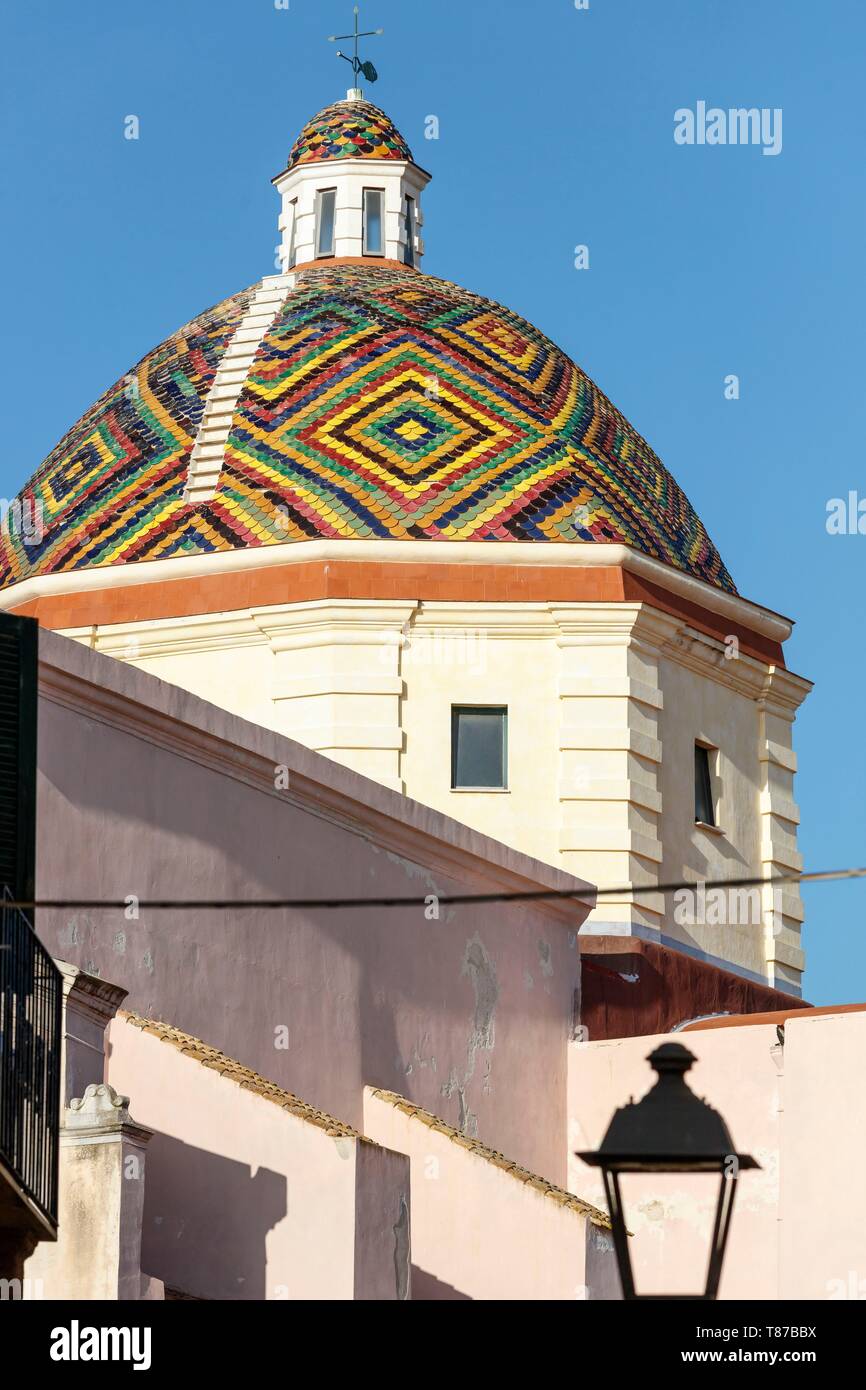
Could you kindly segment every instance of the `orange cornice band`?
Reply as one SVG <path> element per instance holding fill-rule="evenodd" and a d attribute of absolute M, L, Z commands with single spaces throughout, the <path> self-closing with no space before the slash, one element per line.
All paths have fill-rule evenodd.
<path fill-rule="evenodd" d="M 204 576 L 46 596 L 25 603 L 11 611 L 38 618 L 40 624 L 52 630 L 151 621 L 330 598 L 410 601 L 571 603 L 576 602 L 643 602 L 688 622 L 695 629 L 722 641 L 736 635 L 742 651 L 763 662 L 785 666 L 780 644 L 615 566 L 561 567 L 405 563 L 401 562 L 319 560 Z"/>

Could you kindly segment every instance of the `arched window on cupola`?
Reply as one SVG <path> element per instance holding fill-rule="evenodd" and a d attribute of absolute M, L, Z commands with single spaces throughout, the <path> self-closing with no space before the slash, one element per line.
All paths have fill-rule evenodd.
<path fill-rule="evenodd" d="M 317 258 L 333 257 L 335 250 L 336 194 L 336 188 L 318 190 L 316 202 L 316 254 Z"/>
<path fill-rule="evenodd" d="M 409 266 L 415 266 L 415 237 L 416 225 L 415 202 L 414 197 L 407 195 L 405 199 L 404 216 L 404 263 Z"/>
<path fill-rule="evenodd" d="M 363 255 L 382 256 L 384 252 L 384 189 L 365 188 L 363 196 Z"/>

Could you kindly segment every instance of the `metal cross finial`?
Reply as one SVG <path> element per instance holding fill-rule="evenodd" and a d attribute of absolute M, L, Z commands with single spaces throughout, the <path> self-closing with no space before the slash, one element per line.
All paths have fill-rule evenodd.
<path fill-rule="evenodd" d="M 356 85 L 359 74 L 363 74 L 366 79 L 371 82 L 377 81 L 378 74 L 373 64 L 369 61 L 361 62 L 358 52 L 359 39 L 363 37 L 381 36 L 385 31 L 382 27 L 373 31 L 359 32 L 359 7 L 356 3 L 354 7 L 354 33 L 338 36 L 330 36 L 328 41 L 335 42 L 350 39 L 354 40 L 354 56 L 350 57 L 339 51 L 337 56 L 350 63 L 353 69 Z"/>

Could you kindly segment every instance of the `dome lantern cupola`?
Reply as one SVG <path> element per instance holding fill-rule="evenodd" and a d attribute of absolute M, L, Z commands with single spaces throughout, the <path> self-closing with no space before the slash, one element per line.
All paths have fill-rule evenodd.
<path fill-rule="evenodd" d="M 327 107 L 305 125 L 292 148 L 286 169 L 273 181 L 282 200 L 279 223 L 281 268 L 287 273 L 307 264 L 349 259 L 393 262 L 419 269 L 424 249 L 419 230 L 422 224 L 421 196 L 431 177 L 416 164 L 406 141 L 382 110 L 364 98 L 360 88 L 351 88 L 345 99 Z"/>

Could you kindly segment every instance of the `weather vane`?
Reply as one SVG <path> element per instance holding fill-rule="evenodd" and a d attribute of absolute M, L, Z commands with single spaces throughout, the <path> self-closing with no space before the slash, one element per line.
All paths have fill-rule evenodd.
<path fill-rule="evenodd" d="M 356 86 L 359 74 L 363 75 L 369 82 L 374 83 L 378 80 L 378 73 L 373 63 L 368 61 L 362 62 L 359 57 L 358 52 L 359 39 L 363 37 L 381 36 L 385 31 L 382 27 L 373 31 L 359 32 L 359 7 L 356 3 L 354 7 L 354 33 L 338 36 L 330 36 L 328 41 L 336 42 L 348 39 L 354 39 L 354 56 L 350 57 L 339 50 L 337 56 L 350 63 L 353 69 Z"/>

